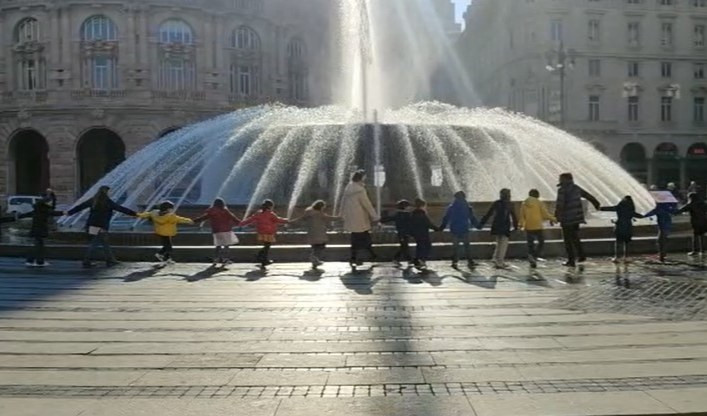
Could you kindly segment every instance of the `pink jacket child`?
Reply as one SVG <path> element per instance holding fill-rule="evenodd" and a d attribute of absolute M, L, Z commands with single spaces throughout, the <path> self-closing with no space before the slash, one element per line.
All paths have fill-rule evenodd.
<path fill-rule="evenodd" d="M 278 216 L 273 212 L 274 204 L 272 200 L 265 200 L 261 206 L 260 211 L 241 222 L 240 226 L 243 227 L 254 224 L 258 235 L 258 241 L 262 243 L 263 247 L 258 254 L 257 259 L 263 268 L 273 262 L 269 258 L 269 251 L 272 244 L 276 242 L 275 235 L 280 224 L 288 224 L 289 220 Z"/>

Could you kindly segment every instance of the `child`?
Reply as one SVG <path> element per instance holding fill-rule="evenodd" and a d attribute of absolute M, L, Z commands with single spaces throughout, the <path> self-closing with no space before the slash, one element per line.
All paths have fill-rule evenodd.
<path fill-rule="evenodd" d="M 49 265 L 45 260 L 45 247 L 44 240 L 49 236 L 49 223 L 51 218 L 65 215 L 65 212 L 55 211 L 52 207 L 53 202 L 50 196 L 45 194 L 45 196 L 34 204 L 32 212 L 22 214 L 17 218 L 32 218 L 32 223 L 29 235 L 35 242 L 33 250 L 29 253 L 25 264 L 29 267 L 45 267 Z"/>
<path fill-rule="evenodd" d="M 412 215 L 409 209 L 411 205 L 409 201 L 403 199 L 397 202 L 396 206 L 397 210 L 395 214 L 382 218 L 380 222 L 383 223 L 389 223 L 394 222 L 396 227 L 397 235 L 399 243 L 399 248 L 394 257 L 394 263 L 396 266 L 400 266 L 402 260 L 412 263 L 409 251 L 410 227 Z"/>
<path fill-rule="evenodd" d="M 530 189 L 529 196 L 521 205 L 519 223 L 519 228 L 525 229 L 528 249 L 528 259 L 532 268 L 537 268 L 537 262 L 542 256 L 545 241 L 544 232 L 544 221 L 550 221 L 551 224 L 557 221 L 555 217 L 549 213 L 545 204 L 539 200 L 540 195 L 538 189 Z"/>
<path fill-rule="evenodd" d="M 691 224 L 693 231 L 693 250 L 687 255 L 692 256 L 703 255 L 705 251 L 705 235 L 707 232 L 707 204 L 701 196 L 697 192 L 693 192 L 688 195 L 689 202 L 676 212 L 679 213 L 690 212 Z"/>
<path fill-rule="evenodd" d="M 328 242 L 327 230 L 329 223 L 338 218 L 333 216 L 327 215 L 324 211 L 326 204 L 324 200 L 318 200 L 305 210 L 304 216 L 291 222 L 302 220 L 306 221 L 306 226 L 308 233 L 308 239 L 311 246 L 311 251 L 310 260 L 314 269 L 323 264 L 321 258 Z"/>
<path fill-rule="evenodd" d="M 659 202 L 653 210 L 645 214 L 644 218 L 656 216 L 658 224 L 658 245 L 660 262 L 665 262 L 667 254 L 667 245 L 670 233 L 672 229 L 672 217 L 676 211 L 675 203 L 671 202 Z"/>
<path fill-rule="evenodd" d="M 460 244 L 464 246 L 465 257 L 468 263 L 468 267 L 472 269 L 476 265 L 471 256 L 470 241 L 470 226 L 475 228 L 478 227 L 478 222 L 474 214 L 471 206 L 466 199 L 465 192 L 459 191 L 454 196 L 454 201 L 448 206 L 440 228 L 442 231 L 449 225 L 453 240 L 453 253 L 452 267 L 457 269 L 460 256 L 459 252 Z"/>
<path fill-rule="evenodd" d="M 415 240 L 416 244 L 416 254 L 414 262 L 414 266 L 419 270 L 423 270 L 427 268 L 426 262 L 431 252 L 432 246 L 429 230 L 439 230 L 431 221 L 427 213 L 426 206 L 426 201 L 418 198 L 414 202 L 415 209 L 411 212 L 410 233 Z"/>
<path fill-rule="evenodd" d="M 495 237 L 496 245 L 493 257 L 496 269 L 503 269 L 507 268 L 505 261 L 506 254 L 508 249 L 511 232 L 518 229 L 518 223 L 511 201 L 511 190 L 503 188 L 500 192 L 500 199 L 494 202 L 489 210 L 480 222 L 479 229 L 482 229 L 487 221 L 493 216 L 494 217 L 491 229 L 491 235 Z"/>
<path fill-rule="evenodd" d="M 219 263 L 225 265 L 230 264 L 231 260 L 227 258 L 228 247 L 238 243 L 238 239 L 233 231 L 233 227 L 237 226 L 241 220 L 234 215 L 227 207 L 222 198 L 216 198 L 210 208 L 201 216 L 193 220 L 198 223 L 208 220 L 211 225 L 215 250 L 215 255 L 213 261 L 214 266 Z"/>
<path fill-rule="evenodd" d="M 288 219 L 278 217 L 273 211 L 274 207 L 274 201 L 266 199 L 262 204 L 259 212 L 251 216 L 240 224 L 243 227 L 251 224 L 255 224 L 257 233 L 258 241 L 262 243 L 263 247 L 257 255 L 257 260 L 263 268 L 273 263 L 269 258 L 269 251 L 272 244 L 276 242 L 275 236 L 279 224 L 285 224 L 290 223 Z"/>
<path fill-rule="evenodd" d="M 178 216 L 173 212 L 174 206 L 173 202 L 165 201 L 160 204 L 159 209 L 151 212 L 146 212 L 137 214 L 138 218 L 151 220 L 154 226 L 155 234 L 160 237 L 162 248 L 155 256 L 160 262 L 168 264 L 173 264 L 172 253 L 173 248 L 172 243 L 172 238 L 177 235 L 177 224 L 192 224 L 195 222 L 188 218 Z"/>
<path fill-rule="evenodd" d="M 632 240 L 633 232 L 633 218 L 644 218 L 635 211 L 635 205 L 631 196 L 625 196 L 616 206 L 608 207 L 601 207 L 600 210 L 607 212 L 616 212 L 617 218 L 615 225 L 615 257 L 611 260 L 615 263 L 619 263 L 619 246 L 623 246 L 623 262 L 627 263 L 628 247 Z"/>

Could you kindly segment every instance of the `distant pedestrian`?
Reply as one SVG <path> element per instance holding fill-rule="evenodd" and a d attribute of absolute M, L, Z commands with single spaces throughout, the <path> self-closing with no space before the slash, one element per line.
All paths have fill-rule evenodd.
<path fill-rule="evenodd" d="M 430 256 L 432 248 L 432 243 L 429 230 L 437 231 L 439 228 L 433 224 L 427 213 L 427 202 L 419 198 L 413 203 L 415 208 L 412 212 L 411 217 L 410 232 L 416 243 L 416 253 L 414 262 L 414 266 L 419 270 L 423 270 L 427 268 L 427 262 Z"/>
<path fill-rule="evenodd" d="M 659 202 L 653 210 L 643 215 L 646 219 L 654 216 L 657 218 L 658 230 L 657 242 L 660 262 L 665 262 L 667 254 L 667 247 L 671 231 L 672 231 L 672 217 L 677 211 L 675 203 L 671 202 L 669 203 Z"/>
<path fill-rule="evenodd" d="M 34 241 L 34 247 L 29 253 L 26 260 L 26 266 L 31 267 L 45 267 L 50 264 L 45 261 L 45 239 L 49 236 L 50 220 L 54 217 L 64 216 L 64 212 L 57 211 L 52 208 L 55 204 L 50 195 L 45 194 L 43 198 L 37 201 L 33 206 L 33 211 L 21 215 L 17 218 L 32 218 L 32 222 L 29 235 Z"/>
<path fill-rule="evenodd" d="M 257 256 L 257 262 L 264 268 L 273 263 L 269 258 L 269 254 L 272 244 L 276 243 L 276 235 L 279 225 L 289 223 L 288 219 L 277 216 L 274 212 L 275 206 L 273 200 L 267 199 L 261 204 L 260 211 L 241 222 L 240 226 L 244 227 L 249 225 L 254 224 L 256 229 L 258 241 L 263 245 Z"/>
<path fill-rule="evenodd" d="M 528 259 L 532 268 L 536 268 L 538 260 L 542 258 L 545 241 L 544 228 L 544 222 L 548 221 L 552 224 L 558 220 L 548 210 L 545 203 L 539 200 L 540 194 L 536 188 L 529 191 L 529 197 L 522 203 L 520 211 L 519 224 L 520 229 L 525 230 L 528 249 Z"/>
<path fill-rule="evenodd" d="M 180 224 L 194 224 L 194 220 L 179 216 L 174 211 L 174 204 L 168 200 L 159 204 L 159 209 L 149 212 L 139 213 L 137 216 L 142 219 L 150 219 L 153 224 L 155 233 L 160 239 L 162 246 L 161 250 L 154 255 L 161 263 L 170 264 L 174 263 L 172 254 L 173 250 L 172 240 L 177 234 L 177 226 Z"/>
<path fill-rule="evenodd" d="M 291 221 L 294 222 L 304 221 L 308 236 L 308 241 L 311 247 L 310 260 L 313 269 L 315 269 L 323 264 L 322 258 L 328 242 L 328 228 L 331 222 L 339 218 L 325 213 L 326 206 L 326 202 L 322 200 L 318 200 L 305 210 L 303 217 Z"/>
<path fill-rule="evenodd" d="M 108 241 L 108 234 L 112 217 L 115 210 L 131 217 L 136 217 L 136 212 L 120 205 L 116 203 L 110 198 L 108 194 L 110 187 L 105 185 L 100 187 L 93 197 L 81 203 L 68 211 L 67 215 L 71 216 L 86 209 L 91 209 L 86 224 L 88 233 L 91 238 L 91 240 L 85 254 L 83 265 L 87 269 L 95 266 L 91 261 L 93 252 L 99 245 L 103 246 L 106 264 L 109 268 L 119 263 L 114 256 Z"/>
<path fill-rule="evenodd" d="M 669 182 L 666 188 L 673 196 L 679 203 L 684 202 L 684 199 L 680 190 L 674 182 Z"/>
<path fill-rule="evenodd" d="M 707 204 L 698 192 L 693 192 L 688 195 L 688 203 L 676 212 L 679 213 L 689 212 L 693 231 L 693 238 L 692 251 L 687 255 L 692 256 L 704 255 L 706 249 L 705 242 L 705 234 L 707 234 Z"/>
<path fill-rule="evenodd" d="M 213 239 L 213 243 L 215 247 L 215 253 L 212 264 L 216 265 L 220 263 L 224 266 L 231 263 L 231 259 L 227 256 L 229 247 L 239 243 L 237 235 L 233 232 L 233 228 L 239 225 L 241 220 L 230 211 L 222 198 L 216 198 L 210 208 L 208 208 L 204 214 L 194 219 L 194 223 L 201 223 L 209 220 L 212 231 Z"/>
<path fill-rule="evenodd" d="M 476 265 L 472 257 L 470 238 L 470 228 L 477 228 L 479 224 L 472 207 L 466 199 L 466 195 L 462 190 L 454 194 L 454 201 L 448 206 L 440 228 L 442 230 L 446 229 L 448 225 L 452 235 L 453 249 L 452 267 L 457 268 L 461 257 L 460 253 L 462 244 L 464 250 L 463 257 L 467 262 L 469 268 L 475 267 Z"/>
<path fill-rule="evenodd" d="M 365 186 L 366 175 L 364 170 L 359 170 L 352 175 L 351 181 L 345 189 L 341 205 L 341 211 L 340 215 L 343 219 L 344 223 L 344 229 L 351 234 L 351 247 L 350 264 L 353 269 L 363 264 L 358 255 L 359 250 L 369 252 L 372 262 L 378 258 L 372 248 L 372 241 L 370 233 L 373 223 L 379 222 L 379 218 L 368 196 Z"/>
<path fill-rule="evenodd" d="M 642 215 L 636 212 L 634 202 L 631 196 L 625 196 L 616 206 L 602 207 L 599 210 L 607 212 L 615 212 L 617 216 L 614 232 L 615 236 L 615 246 L 613 262 L 618 263 L 622 261 L 627 264 L 628 258 L 629 246 L 632 241 L 633 235 L 633 221 L 637 218 L 643 218 Z M 622 259 L 619 255 L 620 247 L 623 251 Z"/>
<path fill-rule="evenodd" d="M 582 246 L 582 242 L 579 233 L 580 229 L 580 225 L 586 223 L 582 199 L 587 199 L 598 211 L 601 205 L 595 197 L 574 183 L 573 177 L 571 173 L 563 173 L 560 177 L 559 181 L 555 215 L 556 219 L 560 222 L 562 229 L 565 247 L 567 252 L 567 261 L 563 264 L 568 267 L 575 267 L 577 262 L 581 263 L 587 260 Z"/>
<path fill-rule="evenodd" d="M 511 201 L 511 190 L 505 188 L 500 191 L 500 199 L 494 202 L 487 213 L 481 220 L 478 229 L 482 229 L 489 219 L 493 217 L 491 229 L 491 235 L 495 237 L 496 246 L 493 256 L 494 265 L 498 269 L 502 269 L 507 268 L 505 261 L 510 239 L 511 232 L 518 229 L 518 222 Z"/>
<path fill-rule="evenodd" d="M 382 223 L 393 223 L 395 224 L 399 246 L 398 250 L 394 256 L 394 262 L 396 266 L 400 266 L 402 261 L 406 261 L 413 265 L 412 259 L 410 256 L 409 247 L 410 237 L 411 239 L 410 231 L 412 216 L 410 209 L 412 204 L 407 200 L 404 199 L 397 202 L 396 207 L 396 212 L 392 215 L 384 217 L 379 221 Z"/>

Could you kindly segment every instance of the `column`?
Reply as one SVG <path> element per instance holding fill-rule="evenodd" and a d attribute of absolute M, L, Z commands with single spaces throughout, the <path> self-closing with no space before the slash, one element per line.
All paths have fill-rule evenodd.
<path fill-rule="evenodd" d="M 70 8 L 62 9 L 61 18 L 61 50 L 60 54 L 62 67 L 69 76 L 67 80 L 70 85 L 67 86 L 70 88 L 79 88 L 75 84 L 78 77 L 73 71 L 74 53 L 72 45 L 73 41 L 73 32 L 70 23 Z"/>
<path fill-rule="evenodd" d="M 651 158 L 647 158 L 646 161 L 647 184 L 650 188 L 650 186 L 655 184 L 655 175 L 654 160 Z"/>
<path fill-rule="evenodd" d="M 148 48 L 150 35 L 148 27 L 147 12 L 144 8 L 140 8 L 138 18 L 139 22 L 137 32 L 139 35 L 139 41 L 137 59 L 137 63 L 144 69 L 149 69 Z"/>
<path fill-rule="evenodd" d="M 135 69 L 136 59 L 136 46 L 135 38 L 140 36 L 139 35 L 136 30 L 135 23 L 135 9 L 131 6 L 126 7 L 127 21 L 127 31 L 124 39 L 121 39 L 120 46 L 120 53 L 119 62 L 123 63 L 122 67 L 131 70 Z"/>
<path fill-rule="evenodd" d="M 50 181 L 51 186 L 55 191 L 60 203 L 72 203 L 78 195 L 77 173 L 78 169 L 77 165 L 75 147 L 75 139 L 71 132 L 72 129 L 67 126 L 61 125 L 55 125 L 48 129 L 46 139 L 49 144 L 49 159 L 51 176 Z"/>
<path fill-rule="evenodd" d="M 680 158 L 680 181 L 677 187 L 681 190 L 686 189 L 688 184 L 687 171 L 687 159 L 685 158 Z"/>
<path fill-rule="evenodd" d="M 49 45 L 50 55 L 49 59 L 50 65 L 49 70 L 60 62 L 61 50 L 60 39 L 61 39 L 60 16 L 60 7 L 56 7 L 49 12 L 50 20 L 50 30 L 52 35 L 51 42 L 50 47 Z"/>

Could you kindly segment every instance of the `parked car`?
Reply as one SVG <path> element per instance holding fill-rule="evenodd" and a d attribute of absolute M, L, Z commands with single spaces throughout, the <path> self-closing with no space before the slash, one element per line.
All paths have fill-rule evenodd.
<path fill-rule="evenodd" d="M 18 215 L 27 213 L 32 211 L 35 203 L 42 199 L 40 196 L 15 195 L 8 197 L 7 202 L 7 213 L 11 215 L 19 214 Z"/>

